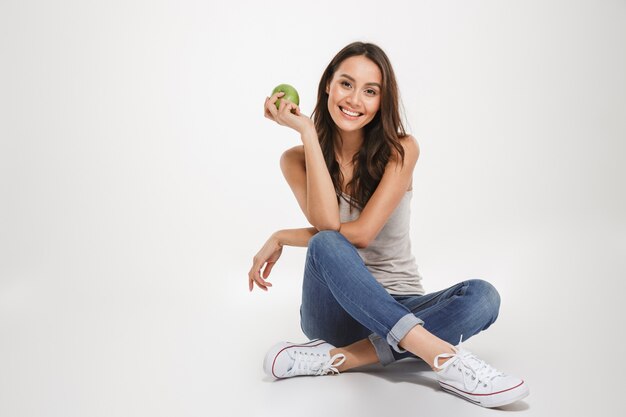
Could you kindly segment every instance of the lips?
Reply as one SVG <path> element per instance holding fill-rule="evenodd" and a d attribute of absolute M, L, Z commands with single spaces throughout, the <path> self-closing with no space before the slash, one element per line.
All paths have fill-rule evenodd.
<path fill-rule="evenodd" d="M 340 111 L 344 114 L 350 117 L 354 117 L 355 118 L 360 116 L 364 114 L 363 113 L 355 112 L 344 108 L 340 106 L 339 107 Z"/>

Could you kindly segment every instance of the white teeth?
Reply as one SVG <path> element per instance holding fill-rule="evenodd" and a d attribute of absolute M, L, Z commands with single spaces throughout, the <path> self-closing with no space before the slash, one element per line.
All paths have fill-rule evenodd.
<path fill-rule="evenodd" d="M 361 113 L 355 112 L 351 112 L 343 108 L 341 108 L 342 112 L 343 112 L 348 115 L 355 117 L 356 117 L 362 114 Z"/>

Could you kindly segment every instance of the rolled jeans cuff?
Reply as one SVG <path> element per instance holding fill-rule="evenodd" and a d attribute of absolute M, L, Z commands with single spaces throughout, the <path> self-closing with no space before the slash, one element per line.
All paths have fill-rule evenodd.
<path fill-rule="evenodd" d="M 378 334 L 372 334 L 368 337 L 375 349 L 380 362 L 384 366 L 385 366 L 395 361 L 394 355 L 390 348 L 391 346 L 397 353 L 404 353 L 407 351 L 398 346 L 398 344 L 406 335 L 411 329 L 417 325 L 423 325 L 424 321 L 409 313 L 401 318 L 393 327 L 388 334 L 386 340 L 383 340 Z"/>
<path fill-rule="evenodd" d="M 380 363 L 384 366 L 386 366 L 395 361 L 393 354 L 390 347 L 386 341 L 382 339 L 378 334 L 372 333 L 368 337 L 374 348 L 378 357 Z"/>

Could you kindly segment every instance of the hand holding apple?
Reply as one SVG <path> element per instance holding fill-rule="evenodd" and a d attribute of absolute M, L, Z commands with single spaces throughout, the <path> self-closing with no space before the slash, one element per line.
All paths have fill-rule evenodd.
<path fill-rule="evenodd" d="M 299 95 L 296 89 L 292 86 L 288 84 L 280 84 L 274 88 L 271 95 L 273 95 L 280 92 L 284 93 L 283 98 L 290 101 L 296 105 L 299 105 Z M 281 97 L 275 103 L 277 109 L 280 109 Z"/>
<path fill-rule="evenodd" d="M 297 131 L 302 135 L 306 132 L 315 130 L 314 123 L 311 118 L 301 114 L 299 106 L 299 97 L 297 91 L 292 86 L 285 84 L 281 84 L 275 88 L 270 97 L 266 97 L 264 109 L 264 113 L 265 117 L 281 125 L 289 127 Z M 287 100 L 282 100 L 284 98 Z"/>

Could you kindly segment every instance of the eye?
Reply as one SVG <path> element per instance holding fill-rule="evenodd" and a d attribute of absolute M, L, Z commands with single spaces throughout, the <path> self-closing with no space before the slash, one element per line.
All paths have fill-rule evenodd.
<path fill-rule="evenodd" d="M 377 94 L 376 90 L 370 89 L 369 89 L 365 91 L 369 93 L 368 94 L 372 95 L 376 95 Z"/>
<path fill-rule="evenodd" d="M 341 81 L 341 85 L 345 86 L 347 86 L 345 85 L 350 86 L 350 83 L 346 81 Z"/>

